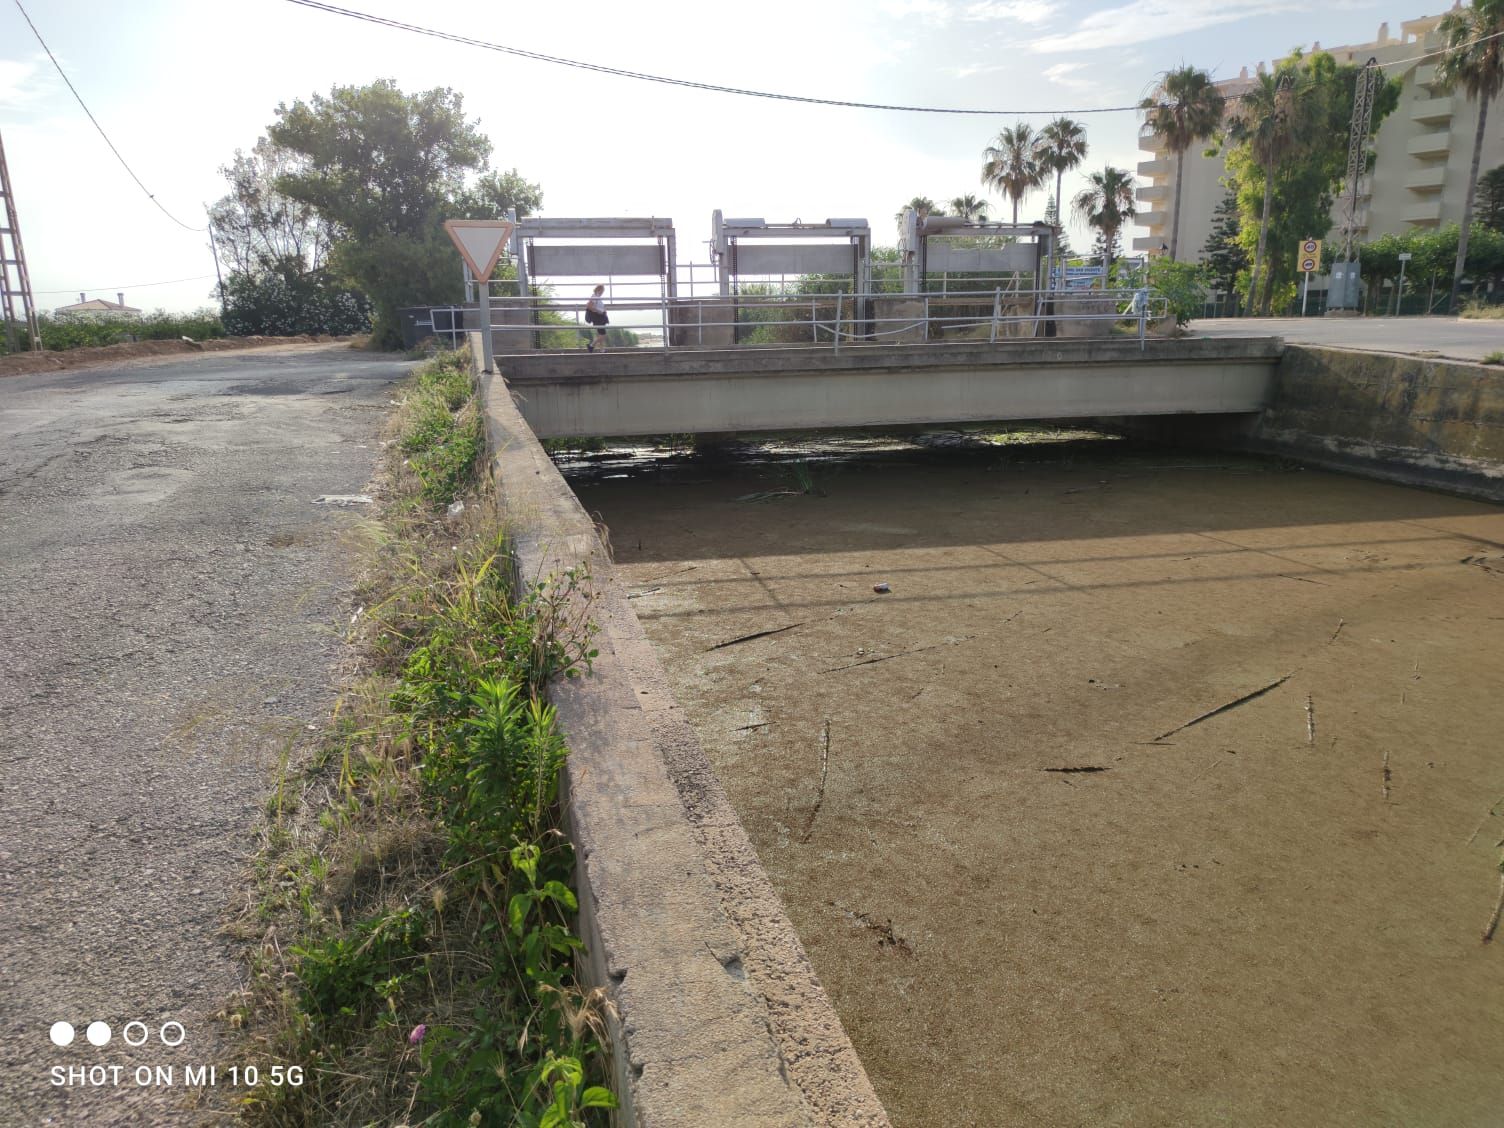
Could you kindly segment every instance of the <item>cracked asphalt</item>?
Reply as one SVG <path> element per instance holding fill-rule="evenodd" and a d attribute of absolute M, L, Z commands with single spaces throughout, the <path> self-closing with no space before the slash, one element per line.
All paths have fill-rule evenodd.
<path fill-rule="evenodd" d="M 234 1079 L 221 1067 L 214 1085 L 185 1085 L 184 1068 L 223 1059 L 214 1017 L 239 984 L 235 954 L 219 931 L 244 892 L 243 875 L 278 764 L 291 743 L 329 717 L 352 583 L 346 531 L 361 510 L 315 503 L 320 495 L 360 495 L 376 464 L 383 411 L 408 362 L 319 344 L 0 380 L 0 1007 L 0 1125 L 195 1124 L 214 1120 L 235 1096 Z M 57 1047 L 49 1032 L 62 1021 L 77 1031 L 71 1045 Z M 85 1028 L 101 1021 L 111 1028 L 108 1044 L 91 1045 Z"/>

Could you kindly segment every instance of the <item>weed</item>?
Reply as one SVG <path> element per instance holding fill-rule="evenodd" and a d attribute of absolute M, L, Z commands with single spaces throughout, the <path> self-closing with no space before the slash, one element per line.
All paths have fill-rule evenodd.
<path fill-rule="evenodd" d="M 241 1101 L 244 1123 L 275 1126 L 422 1122 L 427 1125 L 569 1125 L 601 1122 L 616 1099 L 599 1084 L 606 999 L 575 982 L 573 852 L 557 825 L 558 777 L 567 752 L 541 691 L 547 682 L 590 666 L 589 577 L 582 571 L 517 586 L 494 503 L 478 479 L 476 456 L 454 457 L 437 492 L 438 475 L 419 458 L 451 444 L 474 412 L 467 366 L 443 355 L 422 370 L 406 393 L 388 469 L 393 493 L 383 519 L 360 530 L 372 563 L 351 632 L 369 672 L 350 683 L 316 752 L 300 770 L 285 762 L 268 808 L 267 840 L 254 865 L 256 896 L 238 926 L 241 937 L 260 940 L 250 961 L 251 987 L 226 1014 L 246 1036 L 237 1053 L 302 1070 L 304 1085 L 255 1087 Z M 434 513 L 430 506 L 464 493 L 467 505 L 458 520 Z"/>
<path fill-rule="evenodd" d="M 1482 363 L 1490 365 L 1504 365 L 1504 350 L 1496 350 L 1482 357 Z"/>
<path fill-rule="evenodd" d="M 1488 319 L 1495 320 L 1504 319 L 1504 303 L 1488 303 L 1480 298 L 1474 298 L 1465 303 L 1460 312 L 1461 318 L 1476 319 Z"/>
<path fill-rule="evenodd" d="M 474 479 L 475 470 L 484 446 L 483 422 L 473 399 L 468 364 L 463 351 L 440 354 L 417 372 L 401 409 L 401 436 L 397 443 L 407 458 L 406 465 L 420 480 L 422 500 L 431 506 L 449 505 Z"/>

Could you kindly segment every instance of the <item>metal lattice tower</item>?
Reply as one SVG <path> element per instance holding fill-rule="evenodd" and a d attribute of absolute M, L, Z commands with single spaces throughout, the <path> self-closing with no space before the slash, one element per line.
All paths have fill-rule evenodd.
<path fill-rule="evenodd" d="M 0 265 L 0 321 L 4 322 L 5 341 L 8 352 L 16 352 L 16 326 L 24 324 L 34 351 L 42 351 L 42 346 L 37 318 L 31 295 L 30 285 L 14 199 L 10 183 L 3 143 L 0 139 Z"/>
<path fill-rule="evenodd" d="M 1349 149 L 1345 183 L 1346 189 L 1342 229 L 1342 249 L 1340 261 L 1351 262 L 1356 259 L 1356 250 L 1361 182 L 1367 166 L 1368 141 L 1372 123 L 1372 112 L 1378 86 L 1383 77 L 1381 68 L 1375 58 L 1370 58 L 1359 73 L 1356 83 L 1350 130 Z"/>

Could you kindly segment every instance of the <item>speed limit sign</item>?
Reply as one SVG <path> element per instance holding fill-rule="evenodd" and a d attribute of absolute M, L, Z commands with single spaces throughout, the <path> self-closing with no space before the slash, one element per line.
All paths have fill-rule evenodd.
<path fill-rule="evenodd" d="M 1303 272 L 1312 272 L 1318 270 L 1320 266 L 1322 241 L 1315 239 L 1304 239 L 1299 246 L 1297 256 L 1299 263 L 1299 269 Z"/>

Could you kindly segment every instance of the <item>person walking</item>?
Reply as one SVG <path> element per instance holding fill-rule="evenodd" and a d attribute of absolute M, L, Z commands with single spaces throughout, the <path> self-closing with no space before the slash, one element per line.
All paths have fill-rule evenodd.
<path fill-rule="evenodd" d="M 587 345 L 587 351 L 594 352 L 598 348 L 605 352 L 607 332 L 606 327 L 609 323 L 603 296 L 605 289 L 604 285 L 598 284 L 594 289 L 592 296 L 586 303 L 585 318 L 588 323 L 596 327 L 596 337 Z"/>

